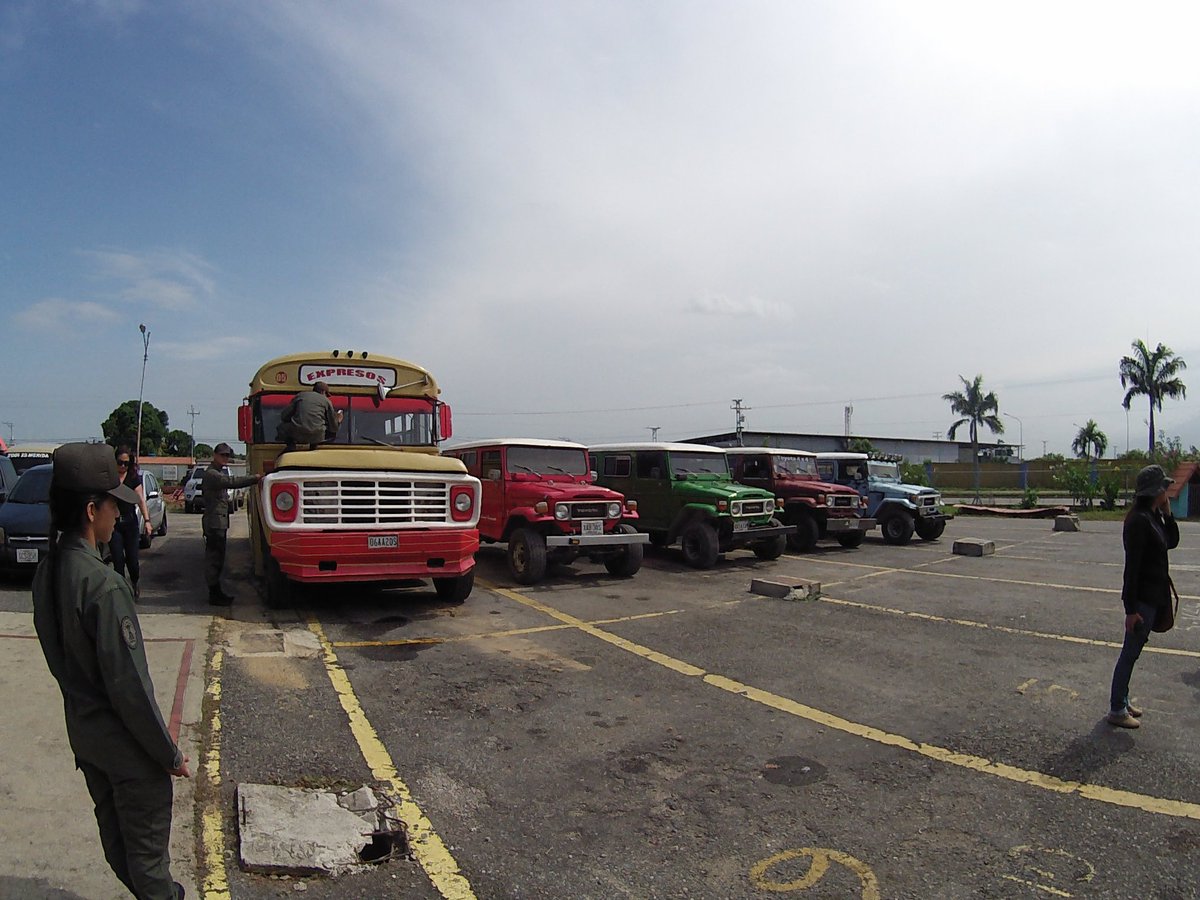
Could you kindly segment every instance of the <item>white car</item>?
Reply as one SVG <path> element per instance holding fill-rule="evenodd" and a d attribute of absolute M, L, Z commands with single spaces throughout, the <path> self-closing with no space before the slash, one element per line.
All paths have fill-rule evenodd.
<path fill-rule="evenodd" d="M 140 507 L 136 510 L 138 520 L 139 544 L 142 549 L 146 549 L 151 546 L 153 535 L 161 536 L 167 533 L 167 515 L 165 501 L 161 489 L 155 474 L 143 471 L 142 475 L 144 492 L 152 526 L 152 533 L 148 535 L 145 531 L 142 519 Z"/>
<path fill-rule="evenodd" d="M 202 512 L 204 505 L 201 486 L 203 474 L 207 467 L 196 466 L 189 474 L 184 486 L 184 503 L 185 513 Z M 244 489 L 230 489 L 230 511 L 237 511 L 244 502 Z M 222 471 L 228 476 L 232 475 L 227 467 L 223 467 Z"/>

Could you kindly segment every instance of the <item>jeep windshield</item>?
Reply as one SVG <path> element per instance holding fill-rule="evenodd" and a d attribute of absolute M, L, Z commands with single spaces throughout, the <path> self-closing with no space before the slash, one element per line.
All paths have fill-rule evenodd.
<path fill-rule="evenodd" d="M 582 449 L 555 447 L 530 447 L 510 446 L 507 451 L 507 470 L 510 474 L 561 475 L 579 476 L 588 474 L 586 452 Z"/>
<path fill-rule="evenodd" d="M 725 455 L 721 453 L 691 453 L 684 451 L 672 451 L 670 455 L 670 463 L 672 472 L 675 476 L 701 474 L 713 474 L 728 477 L 729 471 Z"/>
<path fill-rule="evenodd" d="M 871 479 L 889 482 L 900 483 L 899 467 L 897 463 L 871 460 L 868 464 L 868 470 Z"/>
<path fill-rule="evenodd" d="M 811 457 L 801 456 L 775 456 L 772 458 L 774 471 L 777 477 L 817 477 L 817 471 L 815 459 Z"/>

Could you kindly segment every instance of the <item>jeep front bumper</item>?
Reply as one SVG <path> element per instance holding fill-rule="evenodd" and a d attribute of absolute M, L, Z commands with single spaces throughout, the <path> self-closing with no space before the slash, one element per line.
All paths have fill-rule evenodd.
<path fill-rule="evenodd" d="M 877 522 L 874 518 L 864 517 L 844 517 L 842 518 L 829 518 L 826 522 L 826 532 L 830 534 L 840 534 L 860 531 L 866 532 L 876 528 Z"/>
<path fill-rule="evenodd" d="M 735 530 L 734 524 L 722 526 L 719 533 L 721 550 L 744 547 L 760 541 L 778 536 L 786 536 L 794 534 L 797 529 L 795 525 L 770 525 L 756 526 L 751 524 L 743 530 Z"/>
<path fill-rule="evenodd" d="M 551 535 L 546 538 L 547 547 L 568 547 L 586 549 L 601 549 L 609 547 L 649 543 L 649 535 L 644 533 L 607 533 L 600 535 Z"/>

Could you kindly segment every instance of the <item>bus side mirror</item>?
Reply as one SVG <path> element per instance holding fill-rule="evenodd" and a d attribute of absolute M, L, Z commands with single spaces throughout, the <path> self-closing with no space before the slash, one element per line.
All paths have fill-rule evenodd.
<path fill-rule="evenodd" d="M 238 436 L 240 441 L 245 442 L 251 442 L 252 438 L 252 421 L 251 408 L 249 404 L 243 403 L 238 410 Z"/>
<path fill-rule="evenodd" d="M 451 408 L 448 404 L 438 403 L 438 410 L 439 424 L 438 431 L 440 440 L 445 440 L 452 437 L 452 421 Z"/>

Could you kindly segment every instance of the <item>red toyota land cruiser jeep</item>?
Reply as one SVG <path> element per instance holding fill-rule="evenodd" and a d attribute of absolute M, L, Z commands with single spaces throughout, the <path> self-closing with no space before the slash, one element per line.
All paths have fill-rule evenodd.
<path fill-rule="evenodd" d="M 632 523 L 637 521 L 636 501 L 627 502 L 621 493 L 592 484 L 587 447 L 571 442 L 534 439 L 501 439 L 463 444 L 442 450 L 443 455 L 458 457 L 483 484 L 478 529 L 482 543 L 507 542 L 509 566 L 514 579 L 522 584 L 532 584 L 544 579 L 549 563 L 569 564 L 582 554 L 604 565 L 611 574 L 629 578 L 639 570 L 648 536 L 638 532 Z"/>
<path fill-rule="evenodd" d="M 835 538 L 843 547 L 854 548 L 861 544 L 866 533 L 876 526 L 875 519 L 866 517 L 867 501 L 853 488 L 823 481 L 818 474 L 813 453 L 794 449 L 731 447 L 725 449 L 734 480 L 747 485 L 764 488 L 774 493 L 781 508 L 777 514 L 787 524 L 796 526 L 796 532 L 788 538 L 789 547 L 795 552 L 808 552 L 820 538 Z"/>

